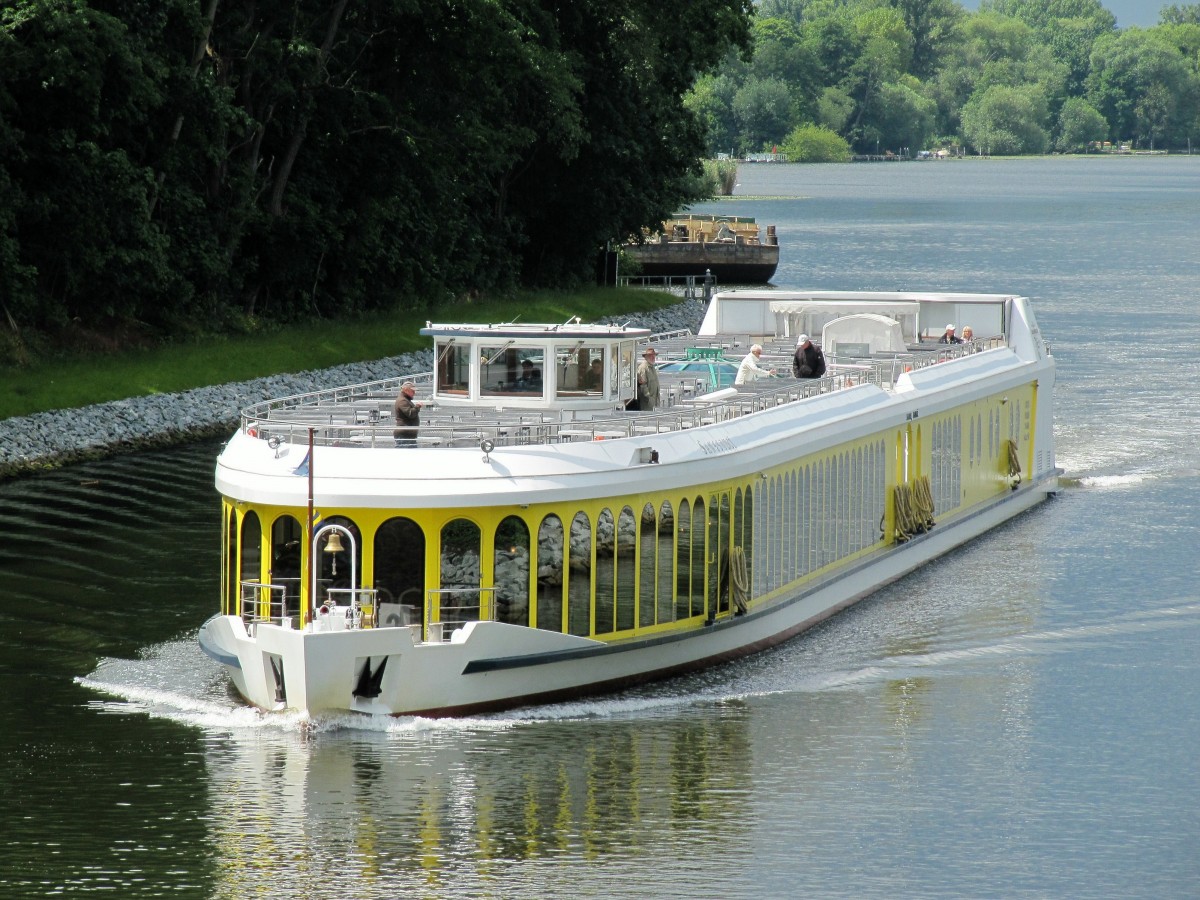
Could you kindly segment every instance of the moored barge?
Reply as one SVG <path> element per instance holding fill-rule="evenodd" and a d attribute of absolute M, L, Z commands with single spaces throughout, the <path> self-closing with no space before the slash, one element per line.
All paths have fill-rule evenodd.
<path fill-rule="evenodd" d="M 767 226 L 764 233 L 753 217 L 680 214 L 665 222 L 661 232 L 646 237 L 643 242 L 625 244 L 622 253 L 636 265 L 632 274 L 648 278 L 671 277 L 703 277 L 710 274 L 721 285 L 751 285 L 768 283 L 775 274 L 779 263 L 780 251 L 775 225 Z"/>

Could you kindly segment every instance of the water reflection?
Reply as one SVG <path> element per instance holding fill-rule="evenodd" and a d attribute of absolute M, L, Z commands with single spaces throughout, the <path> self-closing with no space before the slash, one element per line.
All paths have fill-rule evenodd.
<path fill-rule="evenodd" d="M 741 828 L 753 782 L 745 710 L 735 703 L 711 716 L 676 719 L 647 728 L 645 722 L 538 722 L 535 727 L 507 724 L 387 724 L 382 731 L 290 732 L 260 729 L 211 736 L 206 752 L 216 884 L 222 896 L 277 895 L 283 883 L 290 897 L 379 896 L 420 885 L 452 896 L 461 878 L 471 882 L 517 863 L 573 857 L 585 859 L 677 851 L 680 840 L 722 846 Z"/>

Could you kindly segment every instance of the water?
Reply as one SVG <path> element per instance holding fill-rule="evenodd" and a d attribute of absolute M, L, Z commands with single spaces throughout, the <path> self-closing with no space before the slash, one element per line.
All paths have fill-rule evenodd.
<path fill-rule="evenodd" d="M 0 754 L 10 775 L 0 805 L 0 898 L 86 895 L 242 898 L 549 897 L 1193 897 L 1200 889 L 1200 662 L 1198 364 L 1200 157 L 742 168 L 738 202 L 706 205 L 776 224 L 783 246 L 780 287 L 1017 291 L 1031 296 L 1059 363 L 1057 430 L 1066 489 L 1052 502 L 922 570 L 787 646 L 706 673 L 599 700 L 459 721 L 268 717 L 240 706 L 193 639 L 216 602 L 219 520 L 211 479 L 216 443 L 105 461 L 0 486 L 0 682 L 9 698 L 0 715 Z"/>

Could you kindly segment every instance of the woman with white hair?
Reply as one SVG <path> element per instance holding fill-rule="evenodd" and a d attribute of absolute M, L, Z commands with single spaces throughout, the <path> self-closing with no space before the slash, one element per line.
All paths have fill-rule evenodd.
<path fill-rule="evenodd" d="M 774 375 L 774 370 L 760 367 L 758 363 L 763 351 L 761 344 L 754 344 L 739 366 L 734 385 L 740 385 L 753 382 L 765 376 Z"/>

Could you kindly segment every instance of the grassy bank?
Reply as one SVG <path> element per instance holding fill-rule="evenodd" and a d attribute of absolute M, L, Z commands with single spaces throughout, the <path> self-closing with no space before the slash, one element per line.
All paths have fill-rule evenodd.
<path fill-rule="evenodd" d="M 211 337 L 132 351 L 62 356 L 40 359 L 27 366 L 0 365 L 0 419 L 54 409 L 73 408 L 129 397 L 182 391 L 193 388 L 386 357 L 428 348 L 430 342 L 417 333 L 427 320 L 448 322 L 469 321 L 563 322 L 576 314 L 586 321 L 608 316 L 650 311 L 680 302 L 677 296 L 651 290 L 597 288 L 570 292 L 525 293 L 515 297 L 333 321 L 326 320 L 234 337 Z"/>

